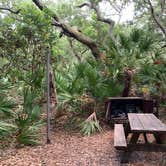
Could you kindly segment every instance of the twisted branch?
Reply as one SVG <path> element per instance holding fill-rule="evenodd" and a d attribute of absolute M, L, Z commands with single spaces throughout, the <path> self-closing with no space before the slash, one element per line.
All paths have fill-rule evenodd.
<path fill-rule="evenodd" d="M 72 27 L 66 23 L 65 23 L 61 20 L 60 19 L 56 13 L 55 12 L 52 16 L 53 20 L 54 20 L 52 25 L 57 26 L 55 27 L 59 27 L 63 30 L 64 34 L 68 36 L 69 37 L 75 38 L 75 39 L 88 47 L 91 51 L 94 57 L 98 60 L 98 59 L 102 59 L 103 55 L 100 51 L 100 50 L 96 42 L 92 39 L 80 32 L 76 29 Z M 48 9 L 47 7 L 42 4 L 39 0 L 32 0 L 37 7 L 41 10 Z"/>
<path fill-rule="evenodd" d="M 102 17 L 101 13 L 99 9 L 96 5 L 96 4 L 91 1 L 91 3 L 84 3 L 80 5 L 76 6 L 80 8 L 81 8 L 85 6 L 89 7 L 89 8 L 94 10 L 96 14 L 98 22 L 99 21 L 105 23 L 109 25 L 109 33 L 113 41 L 115 40 L 113 35 L 112 34 L 115 23 L 112 19 Z"/>

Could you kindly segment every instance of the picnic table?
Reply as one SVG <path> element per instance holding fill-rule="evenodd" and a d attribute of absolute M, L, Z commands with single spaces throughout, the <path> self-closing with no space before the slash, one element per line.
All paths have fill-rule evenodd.
<path fill-rule="evenodd" d="M 166 152 L 166 146 L 163 142 L 163 141 L 162 137 L 166 135 L 166 125 L 159 120 L 154 114 L 148 113 L 128 113 L 129 126 L 129 130 L 125 130 L 123 126 L 123 124 L 115 124 L 114 139 L 114 147 L 118 150 L 122 150 L 125 152 L 122 158 L 122 163 L 124 159 L 126 161 L 129 155 L 132 151 L 147 151 L 162 152 Z M 150 134 L 154 136 L 155 140 L 155 141 L 152 142 L 148 140 L 147 134 Z M 144 141 L 140 143 L 138 140 L 141 134 L 143 135 Z"/>

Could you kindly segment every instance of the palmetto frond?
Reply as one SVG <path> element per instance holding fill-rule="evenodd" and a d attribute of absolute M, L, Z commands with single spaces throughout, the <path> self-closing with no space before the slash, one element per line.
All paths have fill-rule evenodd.
<path fill-rule="evenodd" d="M 4 116 L 5 114 L 6 118 L 8 116 L 14 116 L 15 114 L 15 112 L 11 109 L 16 105 L 14 103 L 6 99 L 5 97 L 1 96 L 0 97 L 0 116 Z"/>
<path fill-rule="evenodd" d="M 2 122 L 1 120 L 0 125 L 0 138 L 2 136 L 11 134 L 11 133 L 16 131 L 17 130 L 17 126 L 16 125 L 5 122 Z"/>

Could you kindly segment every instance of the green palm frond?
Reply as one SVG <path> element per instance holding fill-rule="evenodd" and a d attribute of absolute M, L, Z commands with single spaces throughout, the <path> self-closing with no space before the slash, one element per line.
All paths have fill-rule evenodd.
<path fill-rule="evenodd" d="M 34 123 L 30 126 L 26 126 L 26 129 L 25 127 L 23 131 L 22 129 L 22 132 L 18 134 L 16 140 L 17 138 L 18 143 L 26 145 L 35 145 L 40 144 L 40 136 L 39 132 L 42 125 L 42 122 L 40 121 L 35 123 Z"/>
<path fill-rule="evenodd" d="M 154 42 L 154 40 L 149 36 L 143 36 L 140 41 L 139 44 L 140 52 L 144 52 L 148 51 L 153 47 L 151 47 Z"/>
<path fill-rule="evenodd" d="M 29 111 L 30 113 L 33 108 L 35 101 L 35 97 L 36 99 L 37 95 L 35 91 L 32 91 L 30 87 L 24 87 L 23 92 L 24 103 L 23 108 L 24 108 L 24 112 L 28 113 Z"/>
<path fill-rule="evenodd" d="M 80 128 L 81 126 L 81 131 L 83 135 L 90 136 L 92 134 L 93 134 L 98 131 L 101 132 L 102 130 L 101 126 L 100 126 L 98 121 L 92 120 L 90 121 L 83 121 L 85 122 L 81 123 Z"/>
<path fill-rule="evenodd" d="M 16 125 L 5 122 L 2 122 L 1 120 L 0 125 L 0 137 L 4 135 L 6 135 L 10 134 L 15 131 L 17 130 L 17 126 Z"/>
<path fill-rule="evenodd" d="M 39 106 L 37 105 L 35 106 L 34 107 L 31 112 L 30 114 L 30 118 L 32 122 L 33 121 L 39 120 L 41 112 L 41 110 Z"/>
<path fill-rule="evenodd" d="M 63 76 L 60 72 L 54 71 L 55 79 L 56 83 L 56 87 L 59 92 L 63 92 L 67 90 L 69 86 L 69 82 L 68 81 L 65 77 L 65 75 Z"/>
<path fill-rule="evenodd" d="M 139 29 L 136 28 L 132 29 L 132 30 L 130 34 L 130 39 L 134 42 L 136 43 L 139 42 L 143 33 L 143 31 Z"/>
<path fill-rule="evenodd" d="M 121 46 L 126 49 L 129 50 L 130 50 L 130 42 L 129 37 L 125 35 L 122 33 L 119 34 L 120 42 Z"/>
<path fill-rule="evenodd" d="M 0 97 L 0 116 L 1 116 L 5 115 L 6 117 L 10 116 L 14 116 L 15 114 L 15 113 L 12 109 L 14 108 L 15 104 L 12 102 L 6 99 L 5 97 L 1 96 Z"/>
<path fill-rule="evenodd" d="M 24 99 L 23 110 L 19 112 L 17 112 L 17 118 L 15 119 L 15 123 L 17 127 L 17 130 L 16 139 L 18 143 L 26 145 L 34 145 L 39 143 L 40 135 L 40 133 L 39 133 L 42 123 L 40 120 L 40 108 L 39 106 L 35 104 L 36 95 L 34 91 L 31 91 L 31 89 L 26 87 L 23 90 Z"/>

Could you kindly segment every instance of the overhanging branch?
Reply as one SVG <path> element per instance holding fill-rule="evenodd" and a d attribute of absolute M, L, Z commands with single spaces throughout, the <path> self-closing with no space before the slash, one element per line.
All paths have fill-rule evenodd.
<path fill-rule="evenodd" d="M 100 50 L 96 42 L 92 39 L 80 32 L 76 29 L 65 23 L 61 20 L 60 19 L 56 14 L 55 12 L 52 16 L 53 20 L 54 18 L 53 25 L 56 26 L 57 26 L 61 28 L 64 32 L 64 34 L 67 34 L 67 36 L 75 38 L 75 39 L 88 47 L 91 51 L 93 55 L 96 59 L 102 59 L 103 55 L 100 51 Z M 42 4 L 39 0 L 32 0 L 37 7 L 41 10 L 48 9 L 47 7 Z"/>
<path fill-rule="evenodd" d="M 111 36 L 112 40 L 115 40 L 113 34 L 112 34 L 115 23 L 112 19 L 102 17 L 101 13 L 99 9 L 96 5 L 96 4 L 91 1 L 90 3 L 84 3 L 77 6 L 77 7 L 81 8 L 85 6 L 89 7 L 89 8 L 94 10 L 96 14 L 98 22 L 99 21 L 105 23 L 109 25 L 109 30 L 110 38 Z"/>
<path fill-rule="evenodd" d="M 86 6 L 92 9 L 96 12 L 97 18 L 97 20 L 108 24 L 112 26 L 114 26 L 114 21 L 110 19 L 102 17 L 98 7 L 93 3 L 84 3 L 77 6 L 77 7 L 81 8 L 85 6 Z"/>
<path fill-rule="evenodd" d="M 40 10 L 46 9 L 48 8 L 44 5 L 38 0 L 32 0 L 35 4 Z M 60 21 L 59 17 L 54 13 L 52 17 L 53 17 L 56 22 Z"/>

